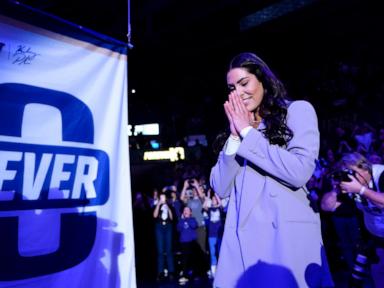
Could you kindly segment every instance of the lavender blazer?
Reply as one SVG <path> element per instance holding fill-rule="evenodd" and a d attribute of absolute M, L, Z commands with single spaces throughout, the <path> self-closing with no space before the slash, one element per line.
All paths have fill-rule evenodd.
<path fill-rule="evenodd" d="M 210 178 L 211 186 L 221 198 L 230 197 L 223 239 L 214 284 L 216 288 L 275 287 L 293 288 L 314 287 L 334 287 L 323 248 L 319 215 L 314 212 L 310 206 L 305 185 L 313 173 L 319 149 L 319 133 L 316 113 L 311 104 L 305 101 L 294 101 L 288 106 L 287 123 L 295 135 L 285 148 L 271 145 L 259 130 L 251 129 L 240 145 L 236 155 L 226 155 L 222 150 L 216 164 L 212 169 Z M 262 123 L 258 129 L 264 128 Z"/>

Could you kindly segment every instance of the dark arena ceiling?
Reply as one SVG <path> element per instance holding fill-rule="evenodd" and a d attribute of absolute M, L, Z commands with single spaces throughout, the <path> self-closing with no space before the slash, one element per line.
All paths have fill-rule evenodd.
<path fill-rule="evenodd" d="M 311 79 L 307 76 L 325 63 L 351 62 L 355 63 L 376 62 L 383 62 L 381 52 L 383 48 L 380 39 L 384 19 L 378 6 L 380 1 L 362 0 L 277 0 L 131 0 L 129 6 L 127 0 L 19 0 L 19 2 L 128 43 L 128 23 L 130 23 L 130 35 L 129 40 L 133 47 L 128 53 L 129 86 L 138 92 L 129 95 L 129 120 L 132 125 L 157 121 L 168 128 L 168 137 L 174 140 L 186 133 L 215 133 L 226 125 L 222 104 L 226 96 L 225 74 L 228 61 L 235 53 L 246 50 L 254 52 L 263 58 L 287 85 L 292 98 L 306 98 L 315 104 L 321 117 L 333 99 L 316 99 L 311 89 L 307 89 Z"/>

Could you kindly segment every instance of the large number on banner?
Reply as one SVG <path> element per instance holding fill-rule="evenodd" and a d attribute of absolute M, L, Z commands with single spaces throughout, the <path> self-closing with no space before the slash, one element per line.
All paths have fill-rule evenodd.
<path fill-rule="evenodd" d="M 65 270 L 78 264 L 85 260 L 91 251 L 96 235 L 97 218 L 95 212 L 79 213 L 73 213 L 74 208 L 87 206 L 102 205 L 109 199 L 109 162 L 107 154 L 103 151 L 84 147 L 84 143 L 93 144 L 94 127 L 91 111 L 82 101 L 67 93 L 21 84 L 8 83 L 0 85 L 0 136 L 20 137 L 20 141 L 0 141 L 0 281 L 23 279 L 49 274 Z M 63 212 L 60 217 L 60 239 L 58 249 L 52 253 L 30 256 L 20 255 L 18 244 L 19 242 L 20 216 L 9 216 L 10 212 L 16 211 L 41 209 L 43 215 L 45 210 L 55 208 L 73 208 L 69 213 Z M 70 142 L 70 146 L 63 146 L 23 143 L 22 133 L 23 117 L 25 106 L 33 103 L 42 104 L 57 108 L 61 112 L 62 124 L 62 140 Z M 81 143 L 80 147 L 76 147 L 76 142 Z M 28 222 L 33 224 L 33 218 Z M 37 213 L 34 217 L 40 217 Z"/>

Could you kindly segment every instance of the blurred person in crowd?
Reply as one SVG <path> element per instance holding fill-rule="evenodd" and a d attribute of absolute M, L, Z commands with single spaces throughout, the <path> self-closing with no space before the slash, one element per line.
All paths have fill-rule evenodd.
<path fill-rule="evenodd" d="M 203 187 L 200 186 L 198 181 L 194 178 L 190 179 L 185 179 L 183 187 L 180 197 L 181 201 L 186 205 L 192 209 L 192 215 L 196 220 L 198 224 L 197 233 L 197 241 L 203 252 L 206 253 L 207 249 L 206 248 L 206 230 L 203 212 L 203 204 L 205 200 L 205 195 Z"/>
<path fill-rule="evenodd" d="M 331 213 L 331 219 L 334 230 L 337 236 L 337 250 L 329 257 L 333 257 L 339 264 L 334 268 L 347 273 L 340 273 L 344 277 L 339 277 L 339 283 L 342 283 L 347 286 L 350 280 L 350 276 L 353 270 L 359 246 L 363 242 L 362 220 L 362 216 L 356 206 L 355 201 L 351 195 L 341 193 L 340 185 L 340 180 L 327 177 L 324 189 L 326 191 L 321 199 L 321 210 Z M 344 265 L 340 265 L 340 261 L 341 260 Z"/>
<path fill-rule="evenodd" d="M 308 190 L 308 199 L 310 200 L 311 206 L 314 210 L 314 211 L 318 212 L 321 210 L 319 209 L 320 203 L 321 191 L 323 179 L 322 175 L 320 175 L 320 177 L 315 176 L 317 175 L 312 175 L 308 182 L 306 183 L 306 187 Z"/>
<path fill-rule="evenodd" d="M 352 151 L 355 146 L 356 140 L 351 136 L 351 132 L 346 128 L 341 126 L 337 126 L 335 129 L 335 134 L 330 138 L 333 139 L 334 144 L 331 147 L 332 150 L 337 152 L 339 154 L 337 155 L 342 155 L 344 153 L 348 153 Z"/>
<path fill-rule="evenodd" d="M 158 204 L 159 198 L 159 193 L 157 188 L 154 188 L 152 192 L 152 196 L 150 197 L 149 198 L 149 203 L 151 208 L 153 208 Z"/>
<path fill-rule="evenodd" d="M 310 207 L 305 185 L 313 173 L 319 150 L 319 133 L 316 113 L 311 104 L 305 101 L 288 101 L 284 86 L 264 62 L 253 53 L 242 53 L 232 58 L 227 75 L 227 84 L 230 91 L 224 109 L 229 121 L 230 135 L 211 172 L 211 186 L 220 197 L 230 197 L 223 239 L 213 287 L 228 288 L 252 287 L 253 283 L 278 283 L 276 287 L 333 287 L 321 236 L 320 216 Z"/>
<path fill-rule="evenodd" d="M 190 207 L 185 206 L 181 217 L 178 222 L 177 227 L 178 232 L 179 230 L 179 238 L 181 249 L 182 255 L 181 262 L 181 276 L 179 279 L 179 283 L 182 285 L 189 281 L 189 276 L 193 274 L 194 269 L 197 264 L 194 255 L 195 250 L 196 252 L 196 242 L 197 236 L 196 231 L 198 224 L 196 220 L 192 215 L 192 211 Z"/>
<path fill-rule="evenodd" d="M 208 215 L 208 239 L 210 258 L 211 269 L 209 276 L 214 277 L 216 271 L 217 263 L 217 251 L 219 251 L 220 245 L 221 235 L 223 223 L 223 213 L 220 198 L 214 193 L 212 189 L 209 189 L 209 193 L 211 193 L 209 198 L 211 199 L 210 205 L 208 205 L 208 201 L 204 203 L 204 210 L 206 210 Z"/>
<path fill-rule="evenodd" d="M 173 215 L 172 210 L 170 206 L 167 201 L 166 193 L 160 193 L 158 201 L 153 212 L 153 216 L 155 219 L 155 230 L 157 253 L 157 271 L 158 273 L 157 280 L 161 280 L 167 276 L 172 280 L 175 271 L 174 266 L 173 251 L 172 247 L 173 237 L 173 227 L 172 223 L 173 219 Z M 166 262 L 167 266 L 165 266 L 165 262 L 164 255 L 166 258 Z"/>
<path fill-rule="evenodd" d="M 209 261 L 208 257 L 207 242 L 207 233 L 203 211 L 203 205 L 206 197 L 204 187 L 201 186 L 199 182 L 196 178 L 190 178 L 185 180 L 180 196 L 181 201 L 183 201 L 185 205 L 191 208 L 192 212 L 192 216 L 197 220 L 198 226 L 196 230 L 197 236 L 197 242 L 200 248 L 200 252 L 198 256 L 196 256 L 200 258 L 200 263 L 201 263 L 199 271 L 194 271 L 198 273 L 196 274 L 204 275 L 204 271 L 208 271 Z"/>
<path fill-rule="evenodd" d="M 169 186 L 165 186 L 162 190 L 162 192 L 169 196 L 169 203 L 173 208 L 173 212 L 175 213 L 174 217 L 176 218 L 174 220 L 177 224 L 177 222 L 181 216 L 183 207 L 183 203 L 180 200 L 178 196 L 177 189 L 175 185 L 171 185 Z"/>
<path fill-rule="evenodd" d="M 328 168 L 333 166 L 336 162 L 336 158 L 335 154 L 333 150 L 329 148 L 328 150 L 327 148 L 325 159 L 326 163 L 327 161 L 327 166 Z"/>
<path fill-rule="evenodd" d="M 169 185 L 171 186 L 166 186 L 161 190 L 168 196 L 169 194 L 169 205 L 171 206 L 173 213 L 173 221 L 174 231 L 177 231 L 177 224 L 182 215 L 183 205 L 182 201 L 179 199 L 177 189 L 175 185 Z M 177 254 L 180 252 L 179 237 L 179 233 L 173 233 L 173 245 L 172 245 L 174 253 Z"/>
<path fill-rule="evenodd" d="M 345 153 L 349 153 L 353 151 L 353 149 L 349 143 L 350 142 L 348 142 L 344 140 L 343 140 L 339 142 L 339 145 L 337 150 L 337 154 L 340 155 L 344 154 Z"/>
<path fill-rule="evenodd" d="M 149 210 L 150 208 L 149 203 L 148 203 L 146 198 L 142 192 L 140 191 L 136 191 L 134 194 L 133 209 L 139 211 L 145 212 Z"/>
<path fill-rule="evenodd" d="M 361 154 L 365 154 L 371 151 L 371 148 L 372 144 L 375 140 L 375 129 L 372 127 L 366 122 L 362 123 L 364 124 L 356 124 L 354 130 L 352 134 L 356 141 L 357 146 L 355 151 L 359 151 Z"/>
<path fill-rule="evenodd" d="M 341 182 L 340 186 L 342 193 L 352 193 L 360 196 L 367 201 L 361 201 L 358 206 L 364 212 L 364 220 L 367 228 L 373 235 L 384 238 L 384 217 L 379 213 L 382 209 L 384 214 L 384 165 L 378 164 L 373 164 L 360 153 L 354 152 L 343 156 L 339 165 L 342 169 L 347 169 L 349 180 L 347 179 Z"/>
<path fill-rule="evenodd" d="M 384 199 L 384 165 L 371 163 L 361 154 L 355 152 L 344 155 L 340 161 L 339 166 L 341 170 L 347 172 L 348 179 L 344 179 L 340 184 L 340 188 L 343 193 L 350 193 L 356 196 L 358 208 L 362 210 L 364 218 L 364 222 L 365 226 L 370 233 L 373 247 L 377 255 L 364 255 L 368 257 L 368 263 L 374 263 L 371 267 L 372 276 L 375 283 L 376 287 L 384 287 Z"/>
<path fill-rule="evenodd" d="M 321 153 L 320 156 L 318 160 L 316 160 L 316 165 L 315 170 L 313 174 L 318 180 L 328 173 L 329 169 L 333 166 L 336 161 L 336 157 L 334 151 L 330 148 L 329 148 L 325 150 L 325 156 L 321 156 L 323 155 Z"/>

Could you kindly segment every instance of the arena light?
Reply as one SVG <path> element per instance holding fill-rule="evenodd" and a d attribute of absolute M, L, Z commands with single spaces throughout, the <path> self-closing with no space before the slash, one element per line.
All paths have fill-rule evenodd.
<path fill-rule="evenodd" d="M 159 135 L 159 124 L 157 123 L 149 123 L 151 124 L 147 124 L 137 125 L 133 126 L 129 124 L 128 125 L 127 130 L 128 128 L 128 136 L 136 136 L 140 134 L 145 135 Z"/>
<path fill-rule="evenodd" d="M 144 152 L 143 160 L 145 161 L 162 160 L 168 160 L 172 162 L 183 160 L 185 159 L 185 152 L 183 147 L 171 147 L 167 150 L 157 151 L 148 151 Z"/>
<path fill-rule="evenodd" d="M 157 123 L 150 123 L 152 124 L 135 125 L 134 128 L 134 135 L 137 136 L 138 134 L 147 135 L 159 135 L 159 124 Z"/>
<path fill-rule="evenodd" d="M 160 143 L 156 140 L 150 140 L 150 144 L 153 149 L 159 149 L 160 147 Z"/>

